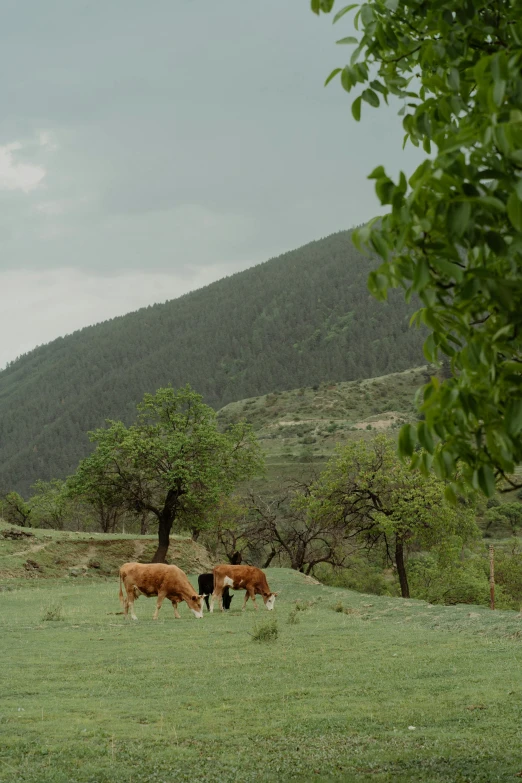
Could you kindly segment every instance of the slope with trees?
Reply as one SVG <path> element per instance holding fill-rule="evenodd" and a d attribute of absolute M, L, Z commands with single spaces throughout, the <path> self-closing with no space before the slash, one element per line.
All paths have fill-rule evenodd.
<path fill-rule="evenodd" d="M 188 382 L 203 395 L 205 402 L 217 408 L 233 400 L 329 381 L 346 381 L 405 369 L 422 362 L 421 333 L 407 329 L 412 308 L 397 295 L 385 303 L 376 302 L 367 292 L 367 276 L 376 263 L 354 249 L 349 232 L 340 232 L 168 303 L 151 307 L 78 332 L 37 349 L 15 361 L 0 373 L 0 490 L 27 493 L 35 479 L 64 478 L 91 449 L 86 432 L 101 426 L 106 418 L 122 420 L 127 425 L 133 421 L 136 405 L 145 393 L 171 384 L 178 388 Z"/>

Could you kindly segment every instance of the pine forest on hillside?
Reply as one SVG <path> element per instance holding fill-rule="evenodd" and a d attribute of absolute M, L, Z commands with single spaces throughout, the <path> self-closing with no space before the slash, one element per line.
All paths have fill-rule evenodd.
<path fill-rule="evenodd" d="M 0 488 L 27 492 L 35 480 L 66 477 L 90 448 L 86 433 L 110 418 L 130 422 L 142 394 L 170 384 L 176 388 L 189 383 L 215 408 L 249 397 L 331 381 L 350 381 L 402 370 L 422 363 L 422 333 L 407 326 L 412 307 L 404 302 L 401 294 L 394 292 L 387 303 L 379 303 L 367 292 L 367 275 L 374 262 L 358 252 L 351 243 L 349 232 L 338 233 L 164 304 L 155 305 L 83 330 L 38 348 L 15 361 L 0 373 Z"/>

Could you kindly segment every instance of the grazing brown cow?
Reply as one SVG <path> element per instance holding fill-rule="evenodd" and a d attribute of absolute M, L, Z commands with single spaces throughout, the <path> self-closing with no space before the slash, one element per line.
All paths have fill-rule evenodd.
<path fill-rule="evenodd" d="M 203 595 L 197 595 L 184 572 L 175 565 L 157 564 L 143 564 L 133 562 L 122 565 L 119 572 L 120 582 L 119 597 L 124 609 L 124 615 L 127 616 L 129 607 L 133 620 L 137 620 L 134 610 L 134 600 L 141 595 L 148 597 L 157 596 L 157 603 L 153 618 L 157 619 L 162 602 L 166 598 L 172 602 L 175 618 L 180 619 L 177 606 L 179 602 L 185 601 L 197 619 L 203 617 Z M 126 591 L 126 598 L 123 598 L 122 581 Z"/>
<path fill-rule="evenodd" d="M 264 572 L 254 566 L 232 565 L 218 565 L 213 569 L 214 581 L 214 589 L 210 604 L 210 612 L 213 612 L 214 599 L 219 599 L 221 611 L 223 611 L 223 589 L 228 586 L 235 590 L 245 589 L 246 593 L 242 609 L 245 610 L 246 602 L 250 596 L 256 610 L 259 609 L 254 599 L 257 594 L 261 595 L 267 609 L 272 611 L 277 593 L 271 593 Z"/>

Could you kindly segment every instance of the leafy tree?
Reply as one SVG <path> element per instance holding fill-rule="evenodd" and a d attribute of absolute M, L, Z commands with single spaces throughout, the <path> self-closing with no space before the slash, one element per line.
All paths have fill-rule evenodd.
<path fill-rule="evenodd" d="M 488 509 L 485 515 L 485 519 L 487 523 L 487 528 L 495 523 L 508 524 L 513 536 L 517 535 L 518 531 L 522 528 L 522 504 L 518 502 L 507 502 Z"/>
<path fill-rule="evenodd" d="M 410 597 L 406 562 L 409 549 L 435 550 L 441 559 L 450 558 L 461 548 L 464 541 L 477 534 L 473 506 L 464 500 L 456 507 L 445 500 L 444 483 L 434 476 L 424 476 L 418 471 L 409 471 L 397 457 L 395 443 L 381 435 L 369 442 L 353 442 L 339 450 L 310 492 L 307 502 L 310 519 L 323 520 L 326 524 L 343 526 L 346 540 L 364 544 L 368 549 L 383 544 L 387 560 L 397 569 L 402 597 Z"/>
<path fill-rule="evenodd" d="M 427 472 L 431 463 L 439 476 L 452 479 L 457 461 L 462 467 L 462 480 L 490 496 L 495 492 L 495 480 L 501 477 L 511 486 L 519 486 L 513 476 L 514 466 L 522 460 L 522 2 L 456 0 L 370 0 L 341 8 L 333 20 L 347 20 L 346 14 L 354 9 L 357 36 L 344 37 L 338 43 L 354 46 L 348 65 L 334 70 L 326 82 L 338 75 L 345 91 L 356 93 L 351 112 L 358 122 L 363 109 L 398 100 L 406 139 L 429 155 L 409 178 L 403 173 L 394 181 L 380 165 L 371 174 L 381 204 L 390 209 L 386 215 L 355 232 L 356 245 L 370 248 L 381 256 L 383 264 L 369 278 L 369 288 L 378 299 L 386 299 L 390 288 L 401 286 L 409 299 L 415 293 L 423 304 L 413 320 L 431 330 L 423 348 L 428 362 L 447 356 L 451 363 L 451 376 L 441 382 L 435 376 L 423 388 L 419 401 L 424 420 L 401 430 L 400 451 Z M 332 11 L 335 0 L 311 0 L 315 13 Z M 426 450 L 425 456 L 413 454 L 417 442 Z M 443 447 L 434 449 L 438 438 Z"/>
<path fill-rule="evenodd" d="M 33 520 L 37 521 L 39 527 L 49 527 L 54 529 L 63 530 L 67 522 L 71 518 L 73 504 L 72 499 L 68 496 L 65 483 L 60 480 L 56 479 L 48 482 L 39 479 L 32 487 L 34 493 L 29 500 L 29 505 L 32 510 Z"/>
<path fill-rule="evenodd" d="M 16 492 L 8 492 L 3 495 L 2 500 L 2 513 L 6 521 L 12 524 L 24 527 L 32 527 L 31 523 L 32 507 Z"/>
<path fill-rule="evenodd" d="M 248 510 L 243 499 L 235 495 L 222 497 L 219 501 L 207 514 L 207 523 L 203 533 L 203 543 L 207 550 L 217 559 L 224 557 L 232 564 L 238 564 L 243 561 L 251 546 L 250 533 L 251 524 L 248 515 Z"/>
<path fill-rule="evenodd" d="M 265 497 L 252 492 L 249 499 L 251 525 L 246 534 L 248 538 L 264 551 L 263 567 L 268 567 L 276 556 L 283 564 L 287 564 L 293 569 L 309 575 L 316 565 L 326 563 L 337 568 L 344 567 L 352 549 L 347 542 L 345 526 L 335 515 L 317 515 L 309 513 L 307 502 L 314 479 L 294 481 L 291 485 L 274 497 Z"/>
<path fill-rule="evenodd" d="M 204 520 L 205 514 L 224 495 L 231 493 L 237 482 L 251 476 L 260 469 L 262 462 L 259 446 L 249 426 L 242 423 L 230 426 L 225 433 L 218 430 L 215 412 L 202 402 L 201 397 L 187 386 L 182 389 L 162 388 L 154 394 L 146 394 L 139 405 L 137 423 L 128 427 L 121 422 L 109 422 L 108 427 L 95 430 L 90 437 L 97 447 L 92 455 L 82 460 L 72 481 L 77 493 L 92 496 L 94 482 L 102 486 L 105 499 L 137 513 L 148 511 L 157 518 L 159 543 L 153 562 L 163 562 L 168 551 L 171 530 L 175 520 L 179 528 L 186 527 L 188 520 L 192 526 L 196 517 Z"/>

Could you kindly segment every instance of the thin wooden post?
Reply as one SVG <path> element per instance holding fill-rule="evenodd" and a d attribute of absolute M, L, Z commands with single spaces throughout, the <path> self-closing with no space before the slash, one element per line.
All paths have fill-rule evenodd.
<path fill-rule="evenodd" d="M 494 568 L 494 547 L 491 543 L 489 546 L 490 576 L 490 606 L 491 610 L 495 610 L 495 591 Z"/>

